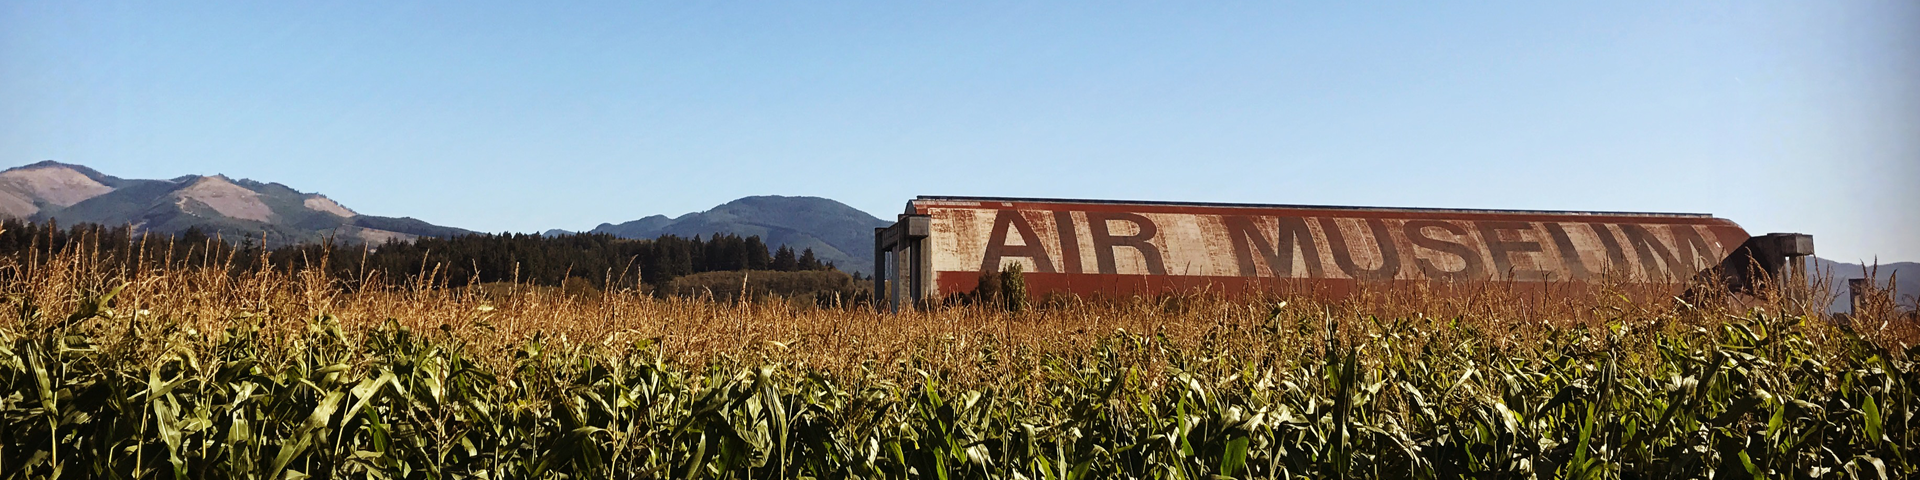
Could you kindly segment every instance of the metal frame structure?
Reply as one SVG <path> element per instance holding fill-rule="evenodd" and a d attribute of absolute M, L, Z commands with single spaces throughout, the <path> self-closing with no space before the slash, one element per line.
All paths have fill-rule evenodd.
<path fill-rule="evenodd" d="M 873 278 L 876 303 L 897 313 L 901 304 L 918 305 L 933 295 L 932 284 L 928 279 L 931 269 L 931 256 L 926 252 L 930 247 L 931 217 L 927 215 L 901 214 L 893 226 L 875 228 L 875 264 Z M 894 285 L 903 282 L 910 288 L 889 288 Z M 902 280 L 890 282 L 890 277 Z"/>

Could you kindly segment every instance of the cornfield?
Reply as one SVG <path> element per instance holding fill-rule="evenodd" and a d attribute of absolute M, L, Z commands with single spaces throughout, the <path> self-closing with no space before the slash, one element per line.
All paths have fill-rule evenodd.
<path fill-rule="evenodd" d="M 443 288 L 425 271 L 420 278 L 341 281 L 312 268 L 283 266 L 241 272 L 217 264 L 179 265 L 67 252 L 51 258 L 12 259 L 0 266 L 0 285 L 10 313 L 0 323 L 0 470 L 6 478 L 987 478 L 1064 480 L 1086 478 L 1916 478 L 1920 471 L 1920 382 L 1912 313 L 1891 311 L 1836 320 L 1785 294 L 1759 298 L 1647 302 L 1600 295 L 1546 309 L 1492 291 L 1466 296 L 1414 292 L 1333 300 L 1263 297 L 1228 300 L 1200 295 L 1031 305 L 1017 313 L 968 305 L 892 315 L 773 299 L 659 298 L 626 290 L 574 296 L 549 288 Z"/>

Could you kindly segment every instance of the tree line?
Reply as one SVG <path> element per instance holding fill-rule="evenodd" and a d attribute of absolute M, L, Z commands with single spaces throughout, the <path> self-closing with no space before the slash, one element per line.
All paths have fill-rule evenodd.
<path fill-rule="evenodd" d="M 372 245 L 331 241 L 266 248 L 257 238 L 244 235 L 238 237 L 191 228 L 177 234 L 140 232 L 131 228 L 83 224 L 63 228 L 52 222 L 41 223 L 7 220 L 0 223 L 0 255 L 21 264 L 46 261 L 59 253 L 79 254 L 152 267 L 224 267 L 237 272 L 265 268 L 289 269 L 324 268 L 336 278 L 355 284 L 378 277 L 386 281 L 426 281 L 449 286 L 502 282 L 558 286 L 570 278 L 583 279 L 598 288 L 647 288 L 659 292 L 676 278 L 707 272 L 749 270 L 797 271 L 836 270 L 836 265 L 819 260 L 810 248 L 797 252 L 785 246 L 771 249 L 759 237 L 724 234 L 686 238 L 670 235 L 648 240 L 625 239 L 602 233 L 579 233 L 556 236 L 511 233 L 467 235 L 443 238 L 429 237 Z"/>

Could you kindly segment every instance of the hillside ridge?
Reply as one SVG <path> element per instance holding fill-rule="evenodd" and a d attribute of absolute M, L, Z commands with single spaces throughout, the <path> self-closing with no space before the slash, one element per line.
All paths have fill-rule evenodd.
<path fill-rule="evenodd" d="M 0 171 L 0 217 L 39 222 L 86 223 L 128 227 L 162 233 L 177 233 L 192 228 L 239 237 L 255 237 L 274 245 L 315 242 L 330 239 L 352 243 L 382 243 L 392 240 L 406 241 L 423 236 L 459 235 L 471 232 L 412 219 L 361 215 L 322 194 L 303 192 L 279 183 L 230 178 L 225 175 L 184 175 L 168 179 L 126 179 L 105 174 L 85 166 L 47 160 Z"/>
<path fill-rule="evenodd" d="M 758 235 L 771 247 L 786 246 L 796 251 L 812 249 L 822 261 L 830 262 L 843 271 L 867 273 L 871 270 L 872 229 L 891 223 L 829 198 L 809 196 L 760 195 L 740 198 L 701 212 L 693 212 L 670 218 L 660 213 L 621 223 L 602 223 L 590 233 L 604 233 L 630 239 L 649 239 L 668 234 L 684 237 L 709 236 L 717 233 L 745 236 Z"/>

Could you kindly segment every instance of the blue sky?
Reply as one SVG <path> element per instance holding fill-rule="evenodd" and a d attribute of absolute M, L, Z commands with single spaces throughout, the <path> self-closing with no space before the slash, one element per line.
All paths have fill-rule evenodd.
<path fill-rule="evenodd" d="M 916 194 L 975 195 L 1395 206 L 1708 212 L 1740 222 L 1752 232 L 1797 231 L 1815 234 L 1823 257 L 1920 261 L 1920 2 L 1562 2 L 1332 5 L 1273 2 L 779 2 L 775 3 L 365 2 L 0 2 L 0 166 L 55 159 L 134 179 L 222 173 L 322 192 L 363 213 L 412 217 L 486 232 L 582 229 L 657 213 L 675 215 L 758 194 L 823 195 L 888 218 Z"/>

